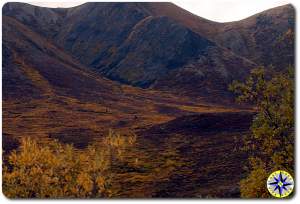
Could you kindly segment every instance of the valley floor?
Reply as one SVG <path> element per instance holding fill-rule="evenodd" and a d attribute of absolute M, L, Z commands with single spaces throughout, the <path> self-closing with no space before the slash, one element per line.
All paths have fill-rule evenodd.
<path fill-rule="evenodd" d="M 232 108 L 219 105 L 206 103 L 184 97 L 179 97 L 166 93 L 133 89 L 125 86 L 119 101 L 105 101 L 101 100 L 83 101 L 74 97 L 58 95 L 47 95 L 35 100 L 21 101 L 3 101 L 3 137 L 4 149 L 7 153 L 12 149 L 17 147 L 19 138 L 28 136 L 36 138 L 45 143 L 51 139 L 56 139 L 64 143 L 72 143 L 77 149 L 85 149 L 89 144 L 99 141 L 111 129 L 122 134 L 132 132 L 137 135 L 137 145 L 126 156 L 132 158 L 133 163 L 121 164 L 115 171 L 118 183 L 115 184 L 117 189 L 117 197 L 239 197 L 239 187 L 238 183 L 244 174 L 243 167 L 247 158 L 239 149 L 240 140 L 248 132 L 253 114 L 251 110 L 243 110 L 237 107 Z"/>

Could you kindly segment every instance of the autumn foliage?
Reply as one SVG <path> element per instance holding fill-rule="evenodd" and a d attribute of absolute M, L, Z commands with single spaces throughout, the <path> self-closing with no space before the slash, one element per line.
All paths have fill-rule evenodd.
<path fill-rule="evenodd" d="M 57 141 L 51 141 L 45 145 L 31 138 L 22 138 L 20 147 L 16 150 L 12 151 L 5 159 L 3 167 L 3 193 L 10 198 L 63 198 L 108 197 L 113 196 L 113 190 L 111 185 L 111 181 L 114 176 L 111 169 L 114 164 L 118 159 L 122 159 L 122 155 L 126 154 L 126 149 L 134 144 L 136 139 L 135 135 L 127 136 L 122 136 L 112 131 L 110 131 L 107 137 L 104 138 L 102 143 L 93 145 L 84 150 L 75 149 L 72 145 L 62 144 Z"/>
<path fill-rule="evenodd" d="M 257 68 L 252 71 L 248 79 L 243 83 L 235 82 L 231 85 L 230 89 L 238 94 L 238 101 L 243 102 L 251 103 L 257 108 L 257 114 L 253 121 L 251 129 L 252 133 L 244 139 L 244 144 L 243 148 L 249 156 L 249 164 L 248 169 L 250 173 L 246 178 L 241 181 L 241 197 L 252 198 L 270 197 L 266 187 L 266 181 L 268 177 L 273 171 L 280 170 L 285 170 L 294 175 L 294 142 L 295 136 L 294 131 L 294 79 L 293 68 L 285 69 L 285 71 L 267 70 L 263 68 Z"/>

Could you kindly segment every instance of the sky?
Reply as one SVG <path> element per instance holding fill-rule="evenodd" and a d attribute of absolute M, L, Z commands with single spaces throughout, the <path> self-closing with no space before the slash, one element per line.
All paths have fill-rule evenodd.
<path fill-rule="evenodd" d="M 205 18 L 211 20 L 219 22 L 228 22 L 233 21 L 240 20 L 260 12 L 274 7 L 290 3 L 294 0 L 179 0 L 171 1 L 181 7 L 197 15 Z M 52 2 L 42 1 L 44 2 L 29 2 L 32 4 L 40 6 L 49 7 L 71 7 L 79 5 L 83 3 L 78 1 Z"/>

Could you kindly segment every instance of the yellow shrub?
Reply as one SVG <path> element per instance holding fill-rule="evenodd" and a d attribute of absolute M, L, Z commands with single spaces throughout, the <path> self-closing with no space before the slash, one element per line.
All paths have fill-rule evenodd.
<path fill-rule="evenodd" d="M 120 149 L 123 151 L 125 146 L 129 146 L 133 144 L 118 134 L 111 134 L 103 140 L 107 142 L 100 149 L 94 146 L 90 146 L 86 149 L 82 151 L 76 150 L 73 146 L 61 144 L 56 141 L 50 141 L 47 145 L 38 143 L 36 140 L 28 138 L 22 139 L 19 149 L 12 151 L 5 160 L 3 167 L 3 193 L 10 198 L 73 198 L 96 197 L 108 197 L 112 196 L 112 191 L 110 182 L 113 176 L 111 169 L 112 162 L 111 157 L 117 158 L 118 156 L 112 155 Z"/>

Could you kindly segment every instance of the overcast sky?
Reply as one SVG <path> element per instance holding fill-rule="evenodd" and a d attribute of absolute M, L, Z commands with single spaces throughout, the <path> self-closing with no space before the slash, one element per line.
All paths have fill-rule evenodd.
<path fill-rule="evenodd" d="M 235 0 L 180 0 L 174 1 L 174 3 L 183 8 L 197 15 L 214 21 L 223 22 L 233 21 L 242 19 L 257 13 L 267 9 L 286 4 L 292 2 L 292 0 Z M 70 1 L 68 2 L 50 2 L 44 1 L 42 2 L 38 2 L 30 3 L 35 5 L 49 7 L 70 7 L 79 5 L 85 2 Z"/>

